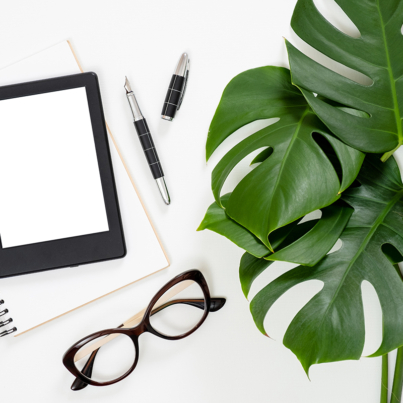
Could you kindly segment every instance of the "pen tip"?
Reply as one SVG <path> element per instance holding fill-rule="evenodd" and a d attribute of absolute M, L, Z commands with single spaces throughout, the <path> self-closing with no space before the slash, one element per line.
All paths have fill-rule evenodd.
<path fill-rule="evenodd" d="M 157 178 L 156 181 L 158 187 L 163 200 L 166 205 L 169 205 L 171 201 L 170 198 L 169 194 L 165 181 L 164 177 L 159 177 L 161 178 Z"/>
<path fill-rule="evenodd" d="M 130 84 L 128 79 L 126 75 L 125 78 L 125 82 L 124 87 L 126 91 L 126 93 L 132 92 Z"/>

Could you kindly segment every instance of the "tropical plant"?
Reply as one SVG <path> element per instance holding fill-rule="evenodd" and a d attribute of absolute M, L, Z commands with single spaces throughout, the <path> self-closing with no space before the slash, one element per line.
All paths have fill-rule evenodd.
<path fill-rule="evenodd" d="M 313 0 L 298 0 L 291 22 L 292 28 L 299 37 L 322 53 L 334 60 L 369 77 L 374 83 L 369 86 L 363 86 L 324 67 L 303 54 L 287 42 L 288 51 L 293 83 L 298 86 L 319 118 L 343 141 L 360 150 L 372 153 L 385 153 L 382 159 L 386 160 L 403 142 L 402 118 L 403 102 L 403 55 L 401 51 L 403 44 L 402 28 L 403 4 L 402 0 L 335 0 L 361 33 L 359 38 L 353 38 L 340 31 L 325 19 L 315 6 Z M 314 97 L 313 92 L 341 103 L 354 109 L 366 112 L 366 118 L 351 115 L 322 101 L 319 97 Z"/>
<path fill-rule="evenodd" d="M 284 261 L 300 264 L 264 287 L 251 301 L 250 308 L 257 327 L 265 335 L 264 318 L 274 302 L 295 285 L 312 280 L 321 280 L 324 286 L 296 315 L 286 331 L 283 342 L 298 358 L 307 373 L 312 364 L 361 358 L 365 334 L 361 284 L 365 279 L 374 286 L 379 298 L 383 314 L 383 339 L 379 349 L 371 356 L 383 356 L 381 402 L 387 402 L 387 353 L 398 348 L 394 383 L 391 402 L 400 402 L 403 380 L 403 278 L 397 263 L 403 261 L 403 186 L 399 169 L 391 154 L 403 143 L 402 115 L 403 104 L 403 37 L 401 30 L 403 19 L 403 0 L 335 0 L 360 31 L 360 38 L 353 38 L 338 30 L 321 15 L 312 0 L 298 0 L 290 25 L 302 39 L 327 56 L 368 76 L 374 83 L 369 86 L 361 85 L 317 63 L 286 42 L 291 70 L 270 66 L 249 70 L 236 76 L 226 87 L 210 126 L 206 146 L 207 161 L 220 144 L 238 129 L 253 121 L 274 118 L 279 120 L 241 141 L 224 156 L 214 169 L 212 175 L 212 189 L 215 201 L 208 210 L 198 230 L 209 229 L 225 236 L 245 251 L 240 263 L 239 273 L 242 289 L 246 297 L 254 280 L 275 261 Z M 222 188 L 231 171 L 252 153 L 257 154 L 251 161 L 252 169 L 229 194 L 221 195 Z M 322 210 L 320 219 L 300 221 L 315 210 Z M 335 252 L 327 254 L 340 237 L 343 246 Z"/>
<path fill-rule="evenodd" d="M 235 166 L 252 152 L 263 148 L 263 150 L 252 162 L 261 164 L 250 172 L 236 187 L 226 201 L 226 213 L 237 222 L 252 232 L 268 249 L 272 250 L 269 236 L 271 232 L 288 224 L 315 210 L 329 205 L 340 198 L 340 194 L 351 184 L 357 175 L 364 155 L 360 152 L 346 145 L 332 135 L 314 114 L 299 90 L 291 84 L 289 70 L 277 67 L 262 67 L 240 74 L 231 81 L 225 90 L 210 127 L 206 147 L 207 159 L 226 138 L 239 128 L 255 120 L 277 117 L 279 121 L 261 130 L 242 141 L 223 157 L 214 170 L 212 176 L 212 189 L 217 204 L 221 206 L 220 191 L 229 174 Z M 326 140 L 331 146 L 341 167 L 342 181 L 338 176 L 329 157 L 313 137 L 313 132 Z"/>

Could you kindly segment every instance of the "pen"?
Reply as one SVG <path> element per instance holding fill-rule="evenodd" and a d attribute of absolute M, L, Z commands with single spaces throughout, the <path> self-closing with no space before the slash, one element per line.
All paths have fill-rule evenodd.
<path fill-rule="evenodd" d="M 170 198 L 167 187 L 165 182 L 164 175 L 153 140 L 146 121 L 140 109 L 127 77 L 126 78 L 124 87 L 126 91 L 126 95 L 131 109 L 134 121 L 134 125 L 152 174 L 156 182 L 164 202 L 168 205 L 170 204 Z"/>
<path fill-rule="evenodd" d="M 176 112 L 179 110 L 182 103 L 185 91 L 189 73 L 189 67 L 190 61 L 188 57 L 187 53 L 183 53 L 179 60 L 177 66 L 171 79 L 161 114 L 161 118 L 165 120 L 172 121 L 175 116 Z"/>

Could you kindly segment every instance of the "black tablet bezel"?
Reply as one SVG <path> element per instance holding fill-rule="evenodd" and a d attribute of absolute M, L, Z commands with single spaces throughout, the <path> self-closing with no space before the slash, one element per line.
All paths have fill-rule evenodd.
<path fill-rule="evenodd" d="M 0 87 L 0 101 L 8 99 L 84 87 L 86 90 L 91 121 L 104 199 L 108 223 L 109 231 L 13 247 L 3 249 L 1 245 L 1 227 L 0 231 L 0 278 L 59 268 L 74 266 L 124 257 L 126 253 L 126 249 L 120 212 L 109 147 L 106 127 L 97 75 L 90 72 Z M 5 193 L 0 197 L 7 197 Z M 20 115 L 23 119 L 23 110 Z"/>

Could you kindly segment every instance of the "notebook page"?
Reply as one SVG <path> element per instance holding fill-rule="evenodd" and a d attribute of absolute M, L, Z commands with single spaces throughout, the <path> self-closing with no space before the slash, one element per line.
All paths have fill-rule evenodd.
<path fill-rule="evenodd" d="M 4 299 L 18 329 L 17 335 L 117 289 L 157 271 L 167 267 L 169 263 L 139 199 L 111 137 L 109 137 L 109 142 L 127 249 L 126 258 L 104 262 L 8 278 L 0 280 L 0 297 Z M 19 62 L 0 71 L 0 85 L 4 85 L 77 73 L 81 73 L 67 40 Z"/>

